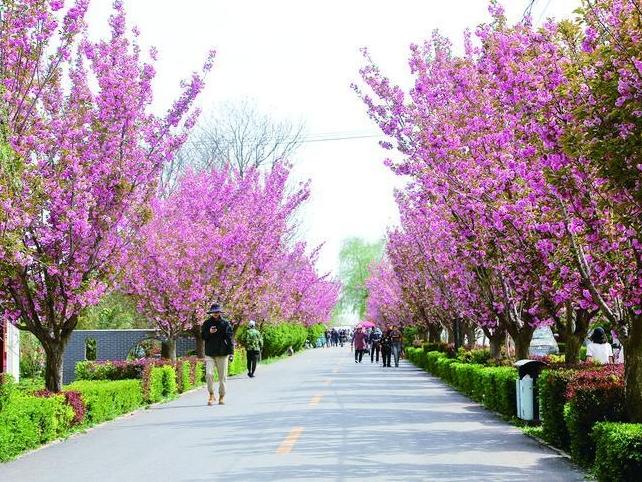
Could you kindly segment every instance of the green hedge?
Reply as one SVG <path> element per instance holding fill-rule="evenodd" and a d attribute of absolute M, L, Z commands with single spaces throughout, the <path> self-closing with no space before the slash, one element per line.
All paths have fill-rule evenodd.
<path fill-rule="evenodd" d="M 316 346 L 316 341 L 321 337 L 325 337 L 326 327 L 322 324 L 316 324 L 307 327 L 308 334 L 307 336 L 307 340 L 313 348 Z"/>
<path fill-rule="evenodd" d="M 283 354 L 291 347 L 294 351 L 298 351 L 303 347 L 308 336 L 308 330 L 301 324 L 283 323 L 272 325 L 262 325 L 261 330 L 264 340 L 263 356 L 266 358 L 279 356 Z"/>
<path fill-rule="evenodd" d="M 243 373 L 247 370 L 247 354 L 244 348 L 237 348 L 234 354 L 233 361 L 229 363 L 228 372 L 228 376 L 232 376 L 237 375 Z"/>
<path fill-rule="evenodd" d="M 74 411 L 65 401 L 64 396 L 60 395 L 49 397 L 38 397 L 21 393 L 5 386 L 5 391 L 0 397 L 2 401 L 2 408 L 0 412 L 0 462 L 7 461 L 25 451 L 39 446 L 62 436 L 70 429 L 74 416 Z"/>
<path fill-rule="evenodd" d="M 592 433 L 592 438 L 596 446 L 596 453 L 594 469 L 596 477 L 601 481 L 616 482 L 625 482 L 639 480 L 642 474 L 642 424 L 636 424 L 605 422 L 595 424 Z"/>
<path fill-rule="evenodd" d="M 577 372 L 568 384 L 566 395 L 568 402 L 565 406 L 564 417 L 570 438 L 570 448 L 572 457 L 580 464 L 584 466 L 589 466 L 593 463 L 595 456 L 595 444 L 590 435 L 595 424 L 605 421 L 622 421 L 624 417 L 624 383 L 621 374 L 615 373 L 622 367 L 611 367 L 598 370 L 589 370 Z"/>
<path fill-rule="evenodd" d="M 178 359 L 176 363 L 176 375 L 177 389 L 179 393 L 185 392 L 193 388 L 194 384 L 192 380 L 193 363 L 189 363 L 191 361 Z"/>
<path fill-rule="evenodd" d="M 73 383 L 65 387 L 65 390 L 80 392 L 83 401 L 87 409 L 86 419 L 90 424 L 94 424 L 113 419 L 120 415 L 133 411 L 143 404 L 143 399 L 140 380 L 96 381 L 89 381 L 81 380 Z"/>
<path fill-rule="evenodd" d="M 570 438 L 564 417 L 564 407 L 566 403 L 566 393 L 568 384 L 576 372 L 574 370 L 556 369 L 554 370 L 544 370 L 538 379 L 538 386 L 540 406 L 540 417 L 542 421 L 542 435 L 545 440 L 555 446 L 564 450 L 568 449 L 570 445 Z"/>

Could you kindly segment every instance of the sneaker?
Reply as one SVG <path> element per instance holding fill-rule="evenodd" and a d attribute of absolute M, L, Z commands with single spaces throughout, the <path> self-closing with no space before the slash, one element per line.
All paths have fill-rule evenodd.
<path fill-rule="evenodd" d="M 224 399 L 222 396 L 219 400 L 219 405 L 224 405 L 225 403 L 224 404 Z"/>
<path fill-rule="evenodd" d="M 215 397 L 212 395 L 210 395 L 207 405 L 210 406 L 214 405 L 216 401 Z"/>

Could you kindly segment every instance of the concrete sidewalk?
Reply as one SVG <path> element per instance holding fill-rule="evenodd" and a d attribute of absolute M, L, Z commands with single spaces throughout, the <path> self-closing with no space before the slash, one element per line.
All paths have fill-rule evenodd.
<path fill-rule="evenodd" d="M 178 481 L 353 480 L 400 480 L 569 481 L 584 480 L 584 475 L 565 459 L 525 436 L 518 430 L 424 372 L 405 362 L 398 368 L 384 368 L 364 360 L 364 364 L 355 364 L 348 348 L 321 348 L 257 369 L 257 378 L 238 377 L 230 380 L 226 406 L 207 407 L 205 390 L 187 394 L 175 401 L 134 414 L 0 466 L 0 481 L 80 481 Z"/>

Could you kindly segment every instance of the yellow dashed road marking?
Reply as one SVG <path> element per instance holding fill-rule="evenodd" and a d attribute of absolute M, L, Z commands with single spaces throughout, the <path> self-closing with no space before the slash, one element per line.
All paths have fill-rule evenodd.
<path fill-rule="evenodd" d="M 301 435 L 304 429 L 303 427 L 294 427 L 289 433 L 278 448 L 276 452 L 278 454 L 287 454 L 291 452 L 294 446 Z"/>

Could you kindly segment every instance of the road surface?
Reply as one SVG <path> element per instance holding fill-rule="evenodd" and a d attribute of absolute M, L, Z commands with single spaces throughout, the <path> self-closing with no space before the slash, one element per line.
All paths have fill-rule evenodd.
<path fill-rule="evenodd" d="M 399 368 L 384 368 L 368 361 L 356 365 L 348 348 L 322 348 L 307 351 L 292 358 L 258 368 L 256 378 L 236 377 L 229 381 L 226 406 L 207 407 L 205 389 L 189 393 L 170 403 L 155 406 L 42 449 L 0 466 L 0 481 L 22 482 L 179 481 L 185 482 L 220 481 L 346 480 L 559 481 L 584 480 L 584 475 L 565 459 L 525 436 L 518 430 L 424 372 L 403 361 Z"/>

